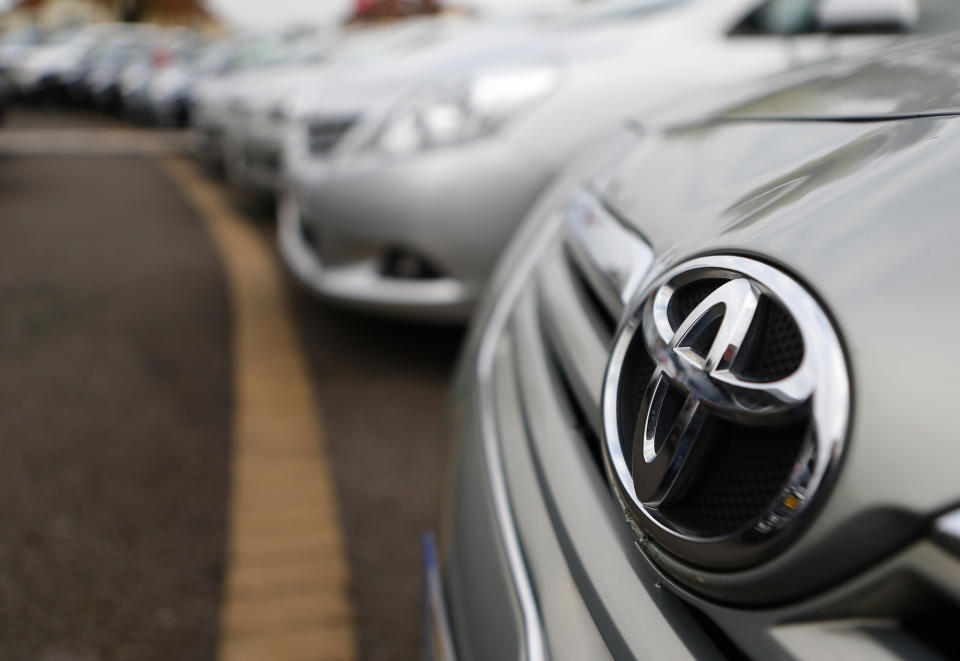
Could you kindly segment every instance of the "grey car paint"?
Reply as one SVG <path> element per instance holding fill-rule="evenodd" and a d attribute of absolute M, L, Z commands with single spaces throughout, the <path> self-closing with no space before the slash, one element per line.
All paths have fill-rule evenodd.
<path fill-rule="evenodd" d="M 308 286 L 328 298 L 370 306 L 395 314 L 447 318 L 471 310 L 476 294 L 520 218 L 559 170 L 592 135 L 609 129 L 631 109 L 650 108 L 685 95 L 785 69 L 853 49 L 889 43 L 892 35 L 762 34 L 741 35 L 734 29 L 762 3 L 746 0 L 722 2 L 684 2 L 650 8 L 649 14 L 580 26 L 574 20 L 519 31 L 503 41 L 431 50 L 394 68 L 376 70 L 329 87 L 319 108 L 333 117 L 349 113 L 360 118 L 330 153 L 317 157 L 307 153 L 304 139 L 293 141 L 286 151 L 290 188 L 300 211 L 300 222 L 320 239 L 318 249 L 305 240 L 301 251 L 289 249 L 298 233 L 292 229 L 279 242 L 287 262 Z M 391 89 L 397 97 L 416 80 L 420 86 L 452 75 L 487 71 L 511 62 L 513 67 L 553 64 L 561 73 L 555 90 L 506 123 L 498 134 L 462 144 L 396 156 L 369 147 L 391 114 Z M 394 295 L 393 280 L 378 271 L 385 254 L 398 248 L 430 263 L 455 294 L 438 300 L 414 294 L 423 281 L 405 281 L 404 294 Z M 323 274 L 351 268 L 365 264 L 370 272 L 360 286 L 333 291 Z M 314 269 L 301 268 L 313 251 Z"/>
<path fill-rule="evenodd" d="M 736 648 L 755 658 L 938 658 L 909 624 L 924 598 L 955 615 L 960 601 L 960 560 L 930 532 L 933 520 L 960 503 L 952 399 L 956 364 L 944 345 L 960 328 L 955 291 L 960 193 L 954 178 L 960 150 L 960 39 L 949 37 L 758 83 L 627 128 L 566 174 L 529 215 L 498 268 L 473 324 L 458 372 L 452 406 L 460 480 L 472 472 L 487 471 L 468 492 L 457 487 L 446 548 L 446 583 L 462 658 L 487 658 L 483 640 L 500 629 L 543 640 L 551 658 L 604 658 L 600 648 L 585 656 L 570 639 L 591 621 L 611 657 L 620 658 L 706 657 Z M 792 546 L 771 560 L 747 570 L 714 574 L 687 565 L 647 544 L 639 550 L 582 438 L 594 410 L 580 423 L 561 406 L 564 396 L 540 346 L 546 341 L 531 331 L 552 320 L 537 322 L 529 274 L 550 267 L 549 237 L 557 232 L 563 200 L 589 179 L 614 213 L 649 242 L 655 255 L 648 279 L 690 256 L 720 253 L 747 254 L 770 262 L 806 284 L 832 316 L 846 348 L 854 400 L 847 452 L 836 482 Z M 509 496 L 508 517 L 482 523 L 495 540 L 517 533 L 523 553 L 519 567 L 502 555 L 494 573 L 511 577 L 513 597 L 473 576 L 474 563 L 476 531 L 463 535 L 463 522 L 490 510 L 499 473 Z M 524 583 L 537 597 L 533 614 L 502 610 L 498 620 L 482 620 L 481 611 L 500 602 L 515 603 Z M 606 360 L 600 336 L 579 360 Z M 520 641 L 510 658 L 547 658 Z M 499 451 L 479 462 L 470 454 L 491 441 Z M 567 301 L 571 324 L 584 314 L 580 298 Z M 485 374 L 483 347 L 496 335 L 489 374 Z"/>

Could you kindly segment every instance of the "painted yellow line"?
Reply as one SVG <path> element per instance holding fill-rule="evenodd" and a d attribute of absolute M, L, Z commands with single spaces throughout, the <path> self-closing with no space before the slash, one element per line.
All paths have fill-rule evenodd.
<path fill-rule="evenodd" d="M 222 661 L 348 660 L 356 658 L 352 608 L 349 598 L 349 577 L 330 466 L 325 452 L 316 399 L 288 307 L 282 279 L 270 245 L 251 223 L 238 215 L 220 187 L 206 179 L 192 163 L 176 156 L 159 157 L 158 162 L 199 211 L 224 263 L 231 296 L 234 330 L 234 442 L 231 473 L 228 561 L 218 658 Z"/>
<path fill-rule="evenodd" d="M 189 151 L 196 143 L 196 138 L 191 131 L 173 130 L 144 131 L 136 129 L 88 127 L 72 129 L 47 128 L 43 129 L 0 129 L 0 155 L 65 155 L 162 154 Z"/>

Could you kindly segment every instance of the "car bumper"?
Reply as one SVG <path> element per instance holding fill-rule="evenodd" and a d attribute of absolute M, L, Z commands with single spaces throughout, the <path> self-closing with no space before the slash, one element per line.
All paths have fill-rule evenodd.
<path fill-rule="evenodd" d="M 125 92 L 122 96 L 122 106 L 123 112 L 134 119 L 144 121 L 152 120 L 151 106 L 144 90 L 138 90 L 133 92 Z"/>
<path fill-rule="evenodd" d="M 423 627 L 424 657 L 425 661 L 456 661 L 456 654 L 453 644 L 453 637 L 434 537 L 432 533 L 425 533 L 422 538 L 423 558 L 423 612 L 424 616 Z"/>
<path fill-rule="evenodd" d="M 61 88 L 58 76 L 53 73 L 46 73 L 39 75 L 34 75 L 29 72 L 25 73 L 21 73 L 13 77 L 13 82 L 18 93 L 26 97 L 35 96 L 46 96 L 55 95 Z"/>
<path fill-rule="evenodd" d="M 151 96 L 148 101 L 152 118 L 159 126 L 186 126 L 190 124 L 191 102 L 188 94 L 184 93 L 179 95 L 157 96 Z"/>
<path fill-rule="evenodd" d="M 95 85 L 90 90 L 90 97 L 93 103 L 98 106 L 107 109 L 113 109 L 120 106 L 122 100 L 117 82 L 112 82 L 107 84 Z"/>
<path fill-rule="evenodd" d="M 223 165 L 225 146 L 225 130 L 221 124 L 210 121 L 197 121 L 195 125 L 197 136 L 195 155 L 198 159 L 207 164 L 218 168 Z"/>
<path fill-rule="evenodd" d="M 225 147 L 225 162 L 229 181 L 239 186 L 274 193 L 279 192 L 282 186 L 283 150 L 287 127 L 286 122 L 263 119 L 247 122 L 228 132 Z"/>
<path fill-rule="evenodd" d="M 548 169 L 531 160 L 506 140 L 491 140 L 459 148 L 440 150 L 394 162 L 373 158 L 331 160 L 294 158 L 288 170 L 289 186 L 304 212 L 303 221 L 319 239 L 325 262 L 348 262 L 357 255 L 376 263 L 398 253 L 420 264 L 438 280 L 455 282 L 465 295 L 461 303 L 470 303 L 474 293 L 480 289 L 510 235 L 551 177 Z M 397 296 L 426 287 L 428 280 L 417 280 L 416 286 L 395 290 Z"/>
<path fill-rule="evenodd" d="M 408 281 L 383 276 L 375 259 L 358 259 L 333 265 L 325 264 L 310 236 L 296 200 L 291 195 L 283 195 L 278 206 L 277 237 L 279 251 L 284 262 L 299 282 L 312 292 L 326 299 L 362 308 L 371 308 L 401 317 L 426 318 L 438 320 L 461 321 L 467 318 L 476 292 L 451 279 L 439 279 L 423 281 Z"/>

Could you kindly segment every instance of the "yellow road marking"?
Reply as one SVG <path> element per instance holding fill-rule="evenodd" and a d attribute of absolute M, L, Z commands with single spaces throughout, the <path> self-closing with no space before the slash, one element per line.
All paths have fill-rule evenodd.
<path fill-rule="evenodd" d="M 349 577 L 329 462 L 325 452 L 315 396 L 285 299 L 283 283 L 270 247 L 247 220 L 237 215 L 222 189 L 204 178 L 196 167 L 184 159 L 170 156 L 159 158 L 161 166 L 199 211 L 224 263 L 231 296 L 234 330 L 234 442 L 231 472 L 228 561 L 219 650 L 220 661 L 348 660 L 356 658 L 352 608 L 348 597 Z"/>
<path fill-rule="evenodd" d="M 90 155 L 141 154 L 181 152 L 190 149 L 196 142 L 195 136 L 189 131 L 168 129 L 149 132 L 130 128 L 87 127 L 71 129 L 50 128 L 34 129 L 0 129 L 0 154 L 11 155 Z"/>

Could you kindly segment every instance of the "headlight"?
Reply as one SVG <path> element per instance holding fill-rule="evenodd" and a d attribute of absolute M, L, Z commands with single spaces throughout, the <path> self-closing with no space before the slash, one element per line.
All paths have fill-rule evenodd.
<path fill-rule="evenodd" d="M 188 76 L 183 72 L 176 69 L 172 69 L 159 73 L 152 86 L 152 91 L 156 97 L 165 99 L 187 91 L 189 80 Z"/>
<path fill-rule="evenodd" d="M 313 89 L 301 89 L 277 103 L 271 111 L 271 117 L 278 120 L 302 121 L 309 118 L 316 113 L 321 106 L 320 95 Z"/>
<path fill-rule="evenodd" d="M 558 69 L 551 67 L 534 68 L 486 73 L 424 93 L 417 94 L 398 105 L 377 131 L 369 144 L 369 149 L 392 155 L 400 155 L 464 143 L 495 133 L 507 121 L 553 91 L 557 85 L 559 77 Z"/>

